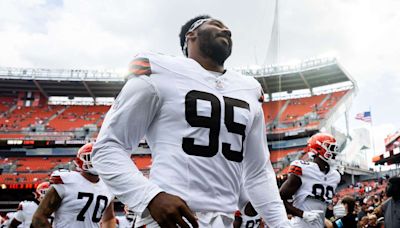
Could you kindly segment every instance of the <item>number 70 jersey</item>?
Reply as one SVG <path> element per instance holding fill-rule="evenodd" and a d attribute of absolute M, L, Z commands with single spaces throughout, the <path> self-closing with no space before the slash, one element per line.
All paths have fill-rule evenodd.
<path fill-rule="evenodd" d="M 100 221 L 105 209 L 111 204 L 114 197 L 109 191 L 104 182 L 100 179 L 97 183 L 93 183 L 84 178 L 79 172 L 71 171 L 55 171 L 51 176 L 51 182 L 58 194 L 62 199 L 61 205 L 54 214 L 53 227 L 75 227 L 79 228 L 88 227 L 100 227 Z"/>
<path fill-rule="evenodd" d="M 251 166 L 253 170 L 267 170 L 268 149 L 265 140 L 264 119 L 260 99 L 262 95 L 260 84 L 252 77 L 245 76 L 228 70 L 224 74 L 217 76 L 207 71 L 193 59 L 152 54 L 144 54 L 137 57 L 131 64 L 131 78 L 125 86 L 106 117 L 97 144 L 102 145 L 102 137 L 113 138 L 119 142 L 126 139 L 123 145 L 136 143 L 141 134 L 145 134 L 152 153 L 153 162 L 150 173 L 150 180 L 168 193 L 177 195 L 185 200 L 193 211 L 217 211 L 232 214 L 236 210 L 242 176 L 243 171 Z M 127 123 L 126 129 L 132 129 L 129 134 L 130 138 L 113 136 L 121 132 L 108 132 L 114 122 L 121 121 L 121 118 L 132 118 L 122 123 Z M 147 99 L 150 95 L 154 99 Z"/>

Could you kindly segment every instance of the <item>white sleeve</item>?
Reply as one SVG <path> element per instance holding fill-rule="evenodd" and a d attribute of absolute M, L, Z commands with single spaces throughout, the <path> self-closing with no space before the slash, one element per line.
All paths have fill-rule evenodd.
<path fill-rule="evenodd" d="M 25 221 L 25 218 L 23 210 L 23 205 L 22 208 L 16 212 L 13 218 L 22 223 L 23 222 Z"/>
<path fill-rule="evenodd" d="M 56 191 L 60 198 L 63 199 L 65 196 L 66 189 L 64 184 L 53 184 L 52 186 Z"/>
<path fill-rule="evenodd" d="M 144 136 L 153 119 L 160 107 L 159 97 L 156 89 L 152 83 L 150 77 L 144 76 L 132 78 L 125 84 L 118 97 L 109 111 L 106 116 L 93 150 L 93 164 L 95 168 L 112 193 L 124 204 L 128 205 L 130 209 L 139 214 L 143 213 L 151 199 L 162 191 L 159 187 L 145 178 L 131 160 L 130 156 L 132 151 L 138 146 L 139 142 Z"/>
<path fill-rule="evenodd" d="M 246 140 L 246 152 L 244 160 L 244 188 L 248 195 L 253 206 L 256 210 L 265 220 L 269 228 L 270 227 L 291 227 L 288 220 L 284 205 L 279 194 L 276 177 L 269 159 L 269 153 L 267 145 L 264 117 L 261 107 L 254 120 L 251 128 Z"/>

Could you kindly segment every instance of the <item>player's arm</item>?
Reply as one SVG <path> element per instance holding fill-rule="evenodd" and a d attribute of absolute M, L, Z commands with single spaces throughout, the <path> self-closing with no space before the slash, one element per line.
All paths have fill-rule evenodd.
<path fill-rule="evenodd" d="M 276 177 L 269 159 L 269 152 L 268 150 L 265 129 L 264 116 L 260 105 L 258 112 L 253 121 L 252 126 L 246 138 L 246 153 L 243 160 L 244 174 L 244 186 L 251 203 L 256 210 L 265 220 L 267 225 L 271 227 L 290 227 L 285 208 L 281 199 L 276 181 Z"/>
<path fill-rule="evenodd" d="M 302 184 L 301 178 L 296 175 L 292 174 L 290 174 L 288 178 L 283 184 L 280 189 L 280 195 L 284 203 L 287 213 L 294 215 L 294 216 L 303 217 L 303 211 L 295 207 L 290 203 L 288 202 L 298 190 Z"/>
<path fill-rule="evenodd" d="M 23 222 L 18 221 L 17 219 L 13 218 L 9 226 L 11 228 L 16 228 Z"/>
<path fill-rule="evenodd" d="M 107 114 L 102 126 L 93 150 L 93 164 L 100 176 L 107 185 L 112 193 L 133 211 L 144 218 L 149 212 L 158 223 L 164 223 L 176 225 L 186 226 L 182 216 L 192 223 L 193 227 L 197 227 L 197 223 L 194 216 L 190 211 L 185 202 L 178 197 L 166 193 L 158 186 L 147 179 L 143 175 L 133 163 L 130 158 L 130 154 L 137 146 L 142 138 L 143 138 L 153 119 L 159 111 L 161 105 L 157 89 L 148 76 L 134 76 L 124 86 L 114 104 Z M 141 73 L 146 70 L 146 63 L 142 63 L 137 66 Z M 144 60 L 141 57 L 138 61 Z"/>
<path fill-rule="evenodd" d="M 54 213 L 59 207 L 61 205 L 62 199 L 57 192 L 54 187 L 51 187 L 49 191 L 48 191 L 43 199 L 40 203 L 39 206 L 33 216 L 31 226 L 34 228 L 39 228 L 46 227 L 50 228 L 52 227 L 48 220 L 52 213 Z"/>
<path fill-rule="evenodd" d="M 102 222 L 102 228 L 115 228 L 116 226 L 116 222 L 115 218 L 113 202 L 111 202 L 109 206 L 106 209 L 103 215 L 101 220 Z"/>
<path fill-rule="evenodd" d="M 11 228 L 17 228 L 22 222 L 17 220 L 15 217 L 14 217 L 11 222 L 9 226 Z"/>
<path fill-rule="evenodd" d="M 144 136 L 152 120 L 156 114 L 159 108 L 159 100 L 158 95 L 153 85 L 145 78 L 134 77 L 127 81 L 113 105 L 106 116 L 93 149 L 93 164 L 100 176 L 107 185 L 112 193 L 124 203 L 128 205 L 130 209 L 139 214 L 143 212 L 152 198 L 162 191 L 158 186 L 148 181 L 130 159 L 131 153 L 136 147 Z"/>
<path fill-rule="evenodd" d="M 241 224 L 242 224 L 242 220 L 243 220 L 239 211 L 238 210 L 235 214 L 233 226 L 235 228 L 240 228 Z"/>
<path fill-rule="evenodd" d="M 24 221 L 23 208 L 23 203 L 21 202 L 18 207 L 17 210 L 17 211 L 11 221 L 9 227 L 12 228 L 16 228 Z"/>

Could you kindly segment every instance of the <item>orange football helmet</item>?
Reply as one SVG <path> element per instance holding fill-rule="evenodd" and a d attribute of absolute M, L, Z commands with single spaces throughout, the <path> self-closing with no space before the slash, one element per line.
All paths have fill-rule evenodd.
<path fill-rule="evenodd" d="M 336 140 L 331 134 L 325 133 L 318 133 L 314 135 L 308 140 L 306 151 L 306 152 L 310 152 L 315 155 L 317 155 L 322 159 L 328 163 L 332 163 L 338 153 L 338 147 L 336 141 Z"/>
<path fill-rule="evenodd" d="M 43 182 L 39 184 L 36 189 L 34 193 L 36 199 L 40 201 L 42 200 L 49 189 L 50 187 L 50 183 L 48 182 Z"/>
<path fill-rule="evenodd" d="M 97 175 L 97 173 L 94 168 L 92 164 L 91 158 L 92 154 L 93 145 L 92 143 L 88 143 L 84 145 L 78 150 L 78 151 L 77 155 L 74 161 L 78 171 L 85 171 L 90 173 L 94 175 Z"/>

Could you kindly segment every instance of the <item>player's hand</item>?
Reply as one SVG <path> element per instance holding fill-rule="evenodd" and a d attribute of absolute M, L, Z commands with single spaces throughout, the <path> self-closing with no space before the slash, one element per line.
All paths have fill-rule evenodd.
<path fill-rule="evenodd" d="M 177 225 L 182 228 L 190 228 L 189 224 L 182 218 L 184 218 L 191 224 L 193 228 L 198 228 L 197 220 L 194 214 L 187 205 L 184 200 L 183 200 L 177 196 L 173 195 L 163 192 L 161 192 L 153 198 L 150 202 L 148 206 L 149 211 L 154 220 L 163 228 L 174 228 L 178 227 Z"/>
<path fill-rule="evenodd" d="M 309 223 L 313 223 L 317 221 L 317 220 L 321 218 L 321 216 L 323 213 L 323 211 L 321 210 L 313 210 L 311 211 L 304 211 L 303 213 L 303 217 L 304 221 L 308 222 Z"/>

